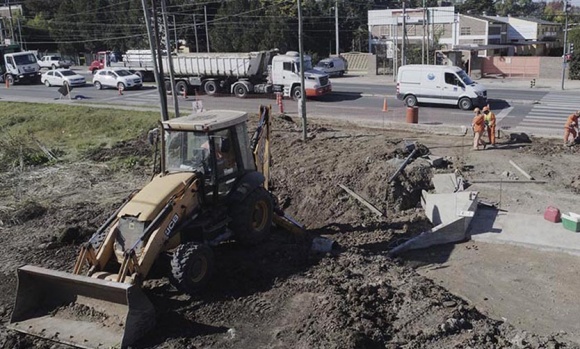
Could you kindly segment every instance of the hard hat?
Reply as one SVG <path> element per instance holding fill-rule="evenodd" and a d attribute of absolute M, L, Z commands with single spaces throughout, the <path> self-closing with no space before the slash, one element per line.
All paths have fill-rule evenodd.
<path fill-rule="evenodd" d="M 484 106 L 482 110 L 483 112 L 491 110 L 490 109 L 488 106 Z"/>

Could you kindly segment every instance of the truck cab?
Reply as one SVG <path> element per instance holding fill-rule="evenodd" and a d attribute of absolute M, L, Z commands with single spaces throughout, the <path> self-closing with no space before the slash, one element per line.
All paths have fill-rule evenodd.
<path fill-rule="evenodd" d="M 299 53 L 294 51 L 290 51 L 283 55 L 277 55 L 272 58 L 272 63 L 271 76 L 273 85 L 282 87 L 285 95 L 296 99 L 300 98 L 300 69 L 301 71 Z M 318 97 L 331 92 L 332 88 L 327 74 L 323 72 L 312 69 L 312 61 L 310 56 L 304 54 L 305 92 L 307 97 Z"/>
<path fill-rule="evenodd" d="M 30 51 L 23 51 L 25 52 L 8 53 L 4 54 L 4 64 L 3 79 L 11 84 L 22 82 L 35 83 L 40 83 L 41 77 L 40 67 L 38 63 L 36 55 Z"/>

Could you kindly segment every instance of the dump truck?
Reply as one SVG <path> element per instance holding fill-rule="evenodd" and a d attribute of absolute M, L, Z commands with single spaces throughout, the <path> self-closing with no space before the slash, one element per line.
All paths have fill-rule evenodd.
<path fill-rule="evenodd" d="M 298 225 L 278 207 L 274 196 L 268 191 L 269 155 L 269 130 L 270 108 L 261 107 L 260 125 L 250 139 L 247 130 L 247 113 L 228 110 L 214 110 L 164 121 L 150 139 L 161 148 L 158 174 L 139 191 L 130 195 L 81 248 L 72 272 L 57 271 L 29 265 L 17 269 L 18 289 L 9 329 L 84 348 L 98 348 L 127 347 L 143 336 L 155 326 L 155 309 L 141 286 L 157 263 L 167 263 L 170 282 L 180 291 L 194 295 L 208 283 L 213 272 L 214 264 L 212 248 L 227 240 L 236 240 L 251 248 L 269 237 L 272 221 L 283 226 Z"/>
<path fill-rule="evenodd" d="M 195 90 L 203 92 L 208 95 L 225 94 L 233 94 L 240 98 L 244 98 L 251 94 L 267 94 L 280 93 L 285 97 L 290 97 L 296 100 L 301 96 L 300 60 L 298 52 L 290 51 L 285 54 L 279 54 L 278 50 L 268 50 L 255 52 L 233 53 L 193 53 L 166 55 L 162 56 L 162 65 L 166 76 L 170 69 L 167 57 L 171 57 L 174 73 L 175 89 L 180 95 L 191 93 Z M 110 52 L 100 52 L 97 59 L 89 69 L 102 69 L 107 62 L 112 66 L 122 66 L 140 75 L 144 79 L 153 73 L 153 63 L 150 52 L 143 50 L 127 51 L 121 60 L 107 58 L 112 57 Z M 311 57 L 304 54 L 305 92 L 307 97 L 318 97 L 331 92 L 332 88 L 328 74 L 322 71 L 313 69 Z M 165 83 L 170 83 L 168 78 Z"/>

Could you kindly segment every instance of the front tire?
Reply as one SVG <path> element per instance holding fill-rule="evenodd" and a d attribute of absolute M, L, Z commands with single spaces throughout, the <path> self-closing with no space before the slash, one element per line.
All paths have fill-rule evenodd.
<path fill-rule="evenodd" d="M 102 85 L 99 81 L 95 81 L 97 82 L 94 82 L 94 85 L 97 90 L 101 90 L 102 89 Z"/>
<path fill-rule="evenodd" d="M 171 262 L 171 281 L 178 290 L 193 295 L 197 293 L 206 286 L 213 272 L 214 266 L 214 258 L 212 250 L 208 246 L 201 244 L 190 242 L 178 246 L 173 254 Z"/>
<path fill-rule="evenodd" d="M 463 110 L 471 110 L 473 106 L 473 104 L 469 98 L 464 98 L 466 97 L 459 99 L 459 108 Z"/>
<path fill-rule="evenodd" d="M 258 187 L 241 202 L 234 205 L 231 209 L 230 213 L 232 220 L 230 227 L 234 233 L 234 237 L 243 244 L 248 245 L 255 245 L 261 243 L 269 236 L 272 223 L 273 209 L 273 204 L 270 194 L 262 187 Z"/>
<path fill-rule="evenodd" d="M 296 101 L 300 99 L 302 94 L 300 86 L 295 86 L 292 90 L 291 95 L 292 99 Z"/>

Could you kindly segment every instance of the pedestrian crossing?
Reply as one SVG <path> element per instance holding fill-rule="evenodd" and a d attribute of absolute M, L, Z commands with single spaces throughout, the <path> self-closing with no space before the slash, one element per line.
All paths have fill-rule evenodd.
<path fill-rule="evenodd" d="M 516 127 L 520 130 L 532 133 L 545 133 L 556 134 L 563 133 L 564 125 L 568 116 L 577 110 L 580 110 L 580 97 L 577 93 L 555 92 L 549 92 L 533 106 L 531 110 Z"/>

